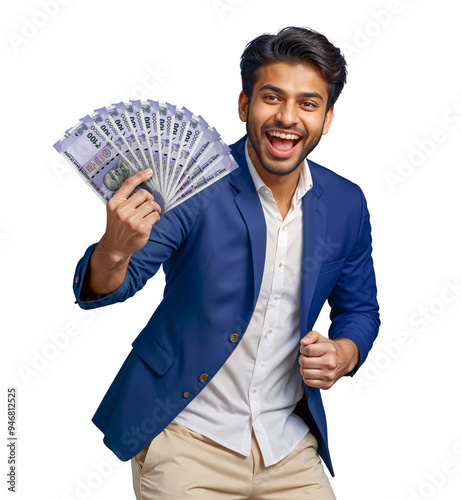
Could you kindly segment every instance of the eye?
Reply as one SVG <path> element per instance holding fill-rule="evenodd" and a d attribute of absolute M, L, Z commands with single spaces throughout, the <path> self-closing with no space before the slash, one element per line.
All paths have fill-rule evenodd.
<path fill-rule="evenodd" d="M 301 106 L 308 109 L 313 109 L 317 108 L 317 104 L 314 102 L 310 101 L 306 101 L 301 103 Z"/>
<path fill-rule="evenodd" d="M 268 94 L 263 97 L 264 100 L 271 102 L 275 102 L 279 101 L 279 97 L 273 94 Z"/>

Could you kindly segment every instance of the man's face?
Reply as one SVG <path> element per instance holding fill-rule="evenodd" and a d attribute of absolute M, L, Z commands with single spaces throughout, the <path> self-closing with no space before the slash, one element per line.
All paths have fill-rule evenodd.
<path fill-rule="evenodd" d="M 327 133 L 333 117 L 333 108 L 325 112 L 328 98 L 328 88 L 326 80 L 315 67 L 305 64 L 294 64 L 283 62 L 274 62 L 266 64 L 259 68 L 259 78 L 254 84 L 251 102 L 242 91 L 239 98 L 239 116 L 246 124 L 249 141 L 249 155 L 256 168 L 261 172 L 261 168 L 274 175 L 287 175 L 297 169 L 309 153 L 313 150 L 320 140 L 321 136 Z"/>

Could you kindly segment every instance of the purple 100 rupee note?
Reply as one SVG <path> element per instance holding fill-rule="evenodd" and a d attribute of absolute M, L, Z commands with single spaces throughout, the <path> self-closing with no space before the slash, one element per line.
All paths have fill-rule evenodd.
<path fill-rule="evenodd" d="M 67 130 L 64 136 L 54 144 L 55 149 L 65 158 L 105 204 L 114 196 L 125 180 L 143 169 L 152 168 L 153 176 L 134 190 L 144 189 L 152 194 L 164 213 L 188 199 L 226 175 L 237 167 L 228 147 L 221 139 L 219 133 L 200 116 L 196 116 L 186 108 L 180 108 L 168 103 L 164 104 L 151 100 L 144 101 L 134 100 L 100 108 L 82 118 L 77 125 Z"/>

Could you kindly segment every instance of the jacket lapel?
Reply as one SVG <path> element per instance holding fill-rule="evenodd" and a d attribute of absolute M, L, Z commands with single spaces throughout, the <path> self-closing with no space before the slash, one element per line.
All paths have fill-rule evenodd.
<path fill-rule="evenodd" d="M 240 167 L 232 172 L 227 176 L 229 183 L 232 184 L 237 191 L 234 201 L 246 225 L 248 231 L 250 242 L 253 263 L 254 305 L 258 296 L 262 280 L 264 268 L 266 247 L 266 225 L 263 211 L 259 197 L 248 169 L 245 154 L 245 136 L 235 144 L 231 146 L 232 154 Z"/>
<path fill-rule="evenodd" d="M 308 324 L 309 312 L 322 261 L 319 257 L 319 242 L 324 241 L 325 237 L 327 222 L 327 206 L 321 201 L 322 189 L 316 182 L 314 175 L 314 168 L 310 165 L 311 169 L 311 173 L 313 180 L 313 187 L 303 198 L 303 249 L 301 290 L 300 307 L 300 327 L 301 337 L 305 336 L 308 331 Z"/>
<path fill-rule="evenodd" d="M 302 278 L 300 304 L 300 325 L 301 337 L 307 333 L 309 311 L 322 261 L 318 257 L 319 241 L 325 241 L 327 221 L 327 207 L 321 200 L 323 191 L 315 176 L 315 167 L 309 162 L 314 187 L 303 197 L 303 257 L 301 273 Z M 266 243 L 266 226 L 263 210 L 246 162 L 245 153 L 245 136 L 231 147 L 231 152 L 240 167 L 232 172 L 227 176 L 229 183 L 233 185 L 237 191 L 234 200 L 246 224 L 250 240 L 254 272 L 254 304 L 256 302 L 262 280 L 264 268 Z"/>

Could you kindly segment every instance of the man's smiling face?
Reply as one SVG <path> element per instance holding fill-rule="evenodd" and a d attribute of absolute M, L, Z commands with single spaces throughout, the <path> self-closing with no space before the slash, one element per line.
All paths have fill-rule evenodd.
<path fill-rule="evenodd" d="M 257 170 L 261 172 L 261 168 L 274 175 L 287 175 L 296 170 L 318 143 L 322 135 L 327 133 L 333 117 L 333 107 L 326 112 L 328 97 L 328 85 L 322 74 L 313 66 L 306 64 L 295 64 L 284 62 L 272 62 L 259 67 L 258 78 L 254 85 L 251 100 L 242 92 L 239 98 L 239 115 L 242 121 L 246 122 L 249 141 L 248 149 L 250 157 Z"/>

